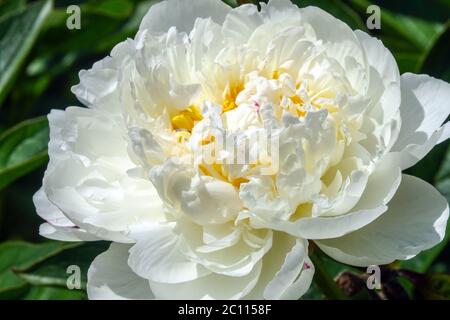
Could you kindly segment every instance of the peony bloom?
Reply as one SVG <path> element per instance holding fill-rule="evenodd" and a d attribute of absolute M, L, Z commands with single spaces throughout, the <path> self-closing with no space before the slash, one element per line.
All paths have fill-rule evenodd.
<path fill-rule="evenodd" d="M 389 263 L 397 259 L 408 259 L 443 240 L 449 212 L 447 201 L 428 183 L 400 172 L 419 162 L 435 145 L 450 137 L 450 125 L 443 124 L 450 112 L 450 84 L 424 75 L 400 74 L 394 58 L 381 42 L 361 31 L 353 31 L 341 21 L 315 7 L 299 8 L 286 0 L 273 0 L 259 9 L 249 4 L 232 9 L 218 0 L 169 0 L 153 5 L 144 18 L 136 36 L 117 45 L 108 57 L 94 64 L 91 70 L 80 72 L 80 83 L 71 90 L 87 108 L 69 107 L 64 111 L 54 110 L 48 115 L 51 131 L 49 150 L 50 159 L 41 190 L 33 197 L 39 215 L 46 220 L 39 232 L 47 238 L 68 241 L 112 240 L 110 248 L 95 259 L 88 272 L 88 294 L 90 299 L 298 299 L 308 290 L 315 268 L 308 257 L 308 240 L 313 241 L 327 254 L 338 261 L 357 266 Z M 247 150 L 254 161 L 234 161 L 241 150 Z M 235 154 L 221 142 L 229 138 Z M 269 133 L 265 142 L 254 138 Z"/>

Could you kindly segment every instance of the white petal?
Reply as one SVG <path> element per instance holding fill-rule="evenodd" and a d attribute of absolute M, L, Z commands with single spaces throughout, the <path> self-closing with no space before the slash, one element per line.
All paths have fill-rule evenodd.
<path fill-rule="evenodd" d="M 361 198 L 351 212 L 342 215 L 330 217 L 321 217 L 301 218 L 294 222 L 284 221 L 275 217 L 262 217 L 249 212 L 252 223 L 257 227 L 271 227 L 275 229 L 284 231 L 292 235 L 309 239 L 326 239 L 339 237 L 363 227 L 381 216 L 387 209 L 386 205 L 392 197 L 400 184 L 401 177 L 401 173 L 398 167 L 392 166 L 387 163 L 382 162 L 369 178 L 367 186 Z"/>
<path fill-rule="evenodd" d="M 127 242 L 127 238 L 123 234 L 129 232 L 132 226 L 144 222 L 165 220 L 161 201 L 154 187 L 148 180 L 128 175 L 128 170 L 135 167 L 127 153 L 126 131 L 123 124 L 118 118 L 102 110 L 71 107 L 64 111 L 52 111 L 49 116 L 50 130 L 49 157 L 50 161 L 44 177 L 43 186 L 48 199 L 71 221 L 83 229 L 101 238 L 123 242 Z"/>
<path fill-rule="evenodd" d="M 325 217 L 303 218 L 298 220 L 294 223 L 287 225 L 285 231 L 293 235 L 303 237 L 310 239 L 326 239 L 332 237 L 344 235 L 360 228 L 366 225 L 377 218 L 385 212 L 387 208 L 385 205 L 379 205 L 378 207 L 374 208 L 355 211 L 342 215 L 334 217 Z"/>
<path fill-rule="evenodd" d="M 232 219 L 236 216 L 243 206 L 236 188 L 229 183 L 207 176 L 196 176 L 191 181 L 190 189 L 183 191 L 181 199 L 181 209 L 194 221 L 199 224 L 223 223 Z"/>
<path fill-rule="evenodd" d="M 309 6 L 301 9 L 302 20 L 308 24 L 311 25 L 316 35 L 317 40 L 322 40 L 327 48 L 326 53 L 328 56 L 332 57 L 340 62 L 343 67 L 346 63 L 345 60 L 350 56 L 362 65 L 365 65 L 362 47 L 355 34 L 348 25 L 318 7 Z"/>
<path fill-rule="evenodd" d="M 71 90 L 83 104 L 89 107 L 107 110 L 112 113 L 119 114 L 121 105 L 119 99 L 119 89 L 118 91 L 120 72 L 120 68 L 128 56 L 133 55 L 133 53 L 140 44 L 140 40 L 144 35 L 139 33 L 136 36 L 136 40 L 128 39 L 116 45 L 109 56 L 97 62 L 88 70 L 81 70 L 79 73 L 80 83 L 72 87 Z"/>
<path fill-rule="evenodd" d="M 204 277 L 191 281 L 174 284 L 165 284 L 153 282 L 150 283 L 152 291 L 153 291 L 157 299 L 183 300 L 190 299 L 205 299 L 234 300 L 243 298 L 254 288 L 260 276 L 262 263 L 260 261 L 249 274 L 243 277 L 232 277 L 215 274 L 214 273 Z"/>
<path fill-rule="evenodd" d="M 88 271 L 88 276 L 87 291 L 89 299 L 94 300 L 103 300 L 154 299 L 153 293 L 151 292 L 149 283 L 135 274 L 129 267 L 127 263 L 128 253 L 129 246 L 120 244 L 112 243 L 108 250 L 96 257 L 92 263 Z"/>
<path fill-rule="evenodd" d="M 382 159 L 376 166 L 370 176 L 369 175 L 368 183 L 364 192 L 354 209 L 355 210 L 359 210 L 378 207 L 381 204 L 387 204 L 395 194 L 401 182 L 402 175 L 399 167 L 391 164 L 390 162 Z"/>
<path fill-rule="evenodd" d="M 72 87 L 71 90 L 83 104 L 89 107 L 100 104 L 113 96 L 117 98 L 116 93 L 116 89 L 118 84 L 117 71 L 113 63 L 112 57 L 108 57 L 95 63 L 90 70 L 81 70 L 79 73 L 80 83 Z M 112 99 L 108 101 L 114 101 Z"/>
<path fill-rule="evenodd" d="M 145 235 L 138 236 L 136 244 L 130 250 L 130 254 L 128 262 L 131 268 L 140 276 L 155 282 L 170 283 L 176 283 L 194 280 L 208 275 L 210 272 L 200 265 L 187 259 L 182 250 L 182 242 L 184 240 L 174 233 L 172 224 L 156 226 L 148 230 L 145 230 Z"/>
<path fill-rule="evenodd" d="M 321 217 L 300 219 L 297 224 L 299 235 L 309 239 L 323 239 L 339 237 L 340 236 L 331 236 L 337 234 L 344 235 L 367 225 L 385 213 L 387 208 L 386 205 L 392 198 L 400 184 L 401 178 L 401 172 L 398 167 L 392 166 L 387 163 L 382 162 L 370 176 L 366 187 L 359 201 L 350 213 L 347 213 L 340 216 L 319 218 Z"/>
<path fill-rule="evenodd" d="M 297 279 L 289 286 L 280 298 L 284 300 L 297 300 L 303 296 L 309 289 L 312 282 L 315 271 L 314 265 L 310 259 L 307 256 L 303 264 L 304 268 Z"/>
<path fill-rule="evenodd" d="M 244 4 L 232 10 L 226 17 L 225 21 L 223 25 L 223 31 L 224 35 L 232 41 L 239 43 L 246 43 L 256 28 L 263 23 L 263 19 L 256 6 L 252 4 Z"/>
<path fill-rule="evenodd" d="M 358 266 L 365 266 L 373 264 L 386 264 L 398 259 L 408 259 L 422 251 L 434 246 L 444 238 L 446 225 L 449 213 L 447 200 L 439 194 L 437 190 L 426 182 L 411 176 L 403 175 L 402 182 L 396 194 L 389 204 L 389 210 L 379 218 L 370 224 L 358 230 L 339 238 L 316 241 L 320 248 L 329 255 L 340 262 Z"/>
<path fill-rule="evenodd" d="M 450 139 L 450 122 L 446 122 L 442 128 L 441 134 L 437 142 L 437 144 L 439 144 L 447 140 L 448 139 Z"/>
<path fill-rule="evenodd" d="M 253 300 L 258 299 L 298 299 L 306 292 L 311 283 L 315 268 L 307 256 L 307 242 L 302 239 L 297 239 L 285 233 L 279 232 L 274 232 L 273 243 L 272 249 L 264 256 L 262 270 L 257 284 L 249 294 L 244 298 Z"/>
<path fill-rule="evenodd" d="M 379 102 L 382 109 L 383 119 L 379 119 L 381 123 L 386 123 L 392 119 L 397 112 L 400 106 L 401 97 L 400 88 L 400 76 L 398 67 L 394 57 L 388 49 L 383 44 L 380 40 L 370 36 L 366 33 L 356 29 L 355 33 L 360 41 L 365 53 L 370 70 L 370 80 L 368 89 L 368 93 L 371 97 L 373 103 Z"/>
<path fill-rule="evenodd" d="M 248 230 L 246 226 L 241 227 L 242 232 L 239 240 L 229 247 L 225 242 L 221 248 L 214 248 L 214 250 L 203 251 L 203 242 L 200 236 L 202 233 L 198 227 L 192 226 L 184 231 L 183 237 L 188 246 L 184 251 L 190 260 L 197 262 L 209 270 L 215 273 L 236 277 L 244 276 L 250 273 L 259 262 L 270 249 L 272 245 L 272 230 L 267 230 L 262 231 Z"/>
<path fill-rule="evenodd" d="M 276 299 L 298 299 L 305 293 L 311 283 L 312 277 L 308 281 L 302 273 L 307 257 L 307 242 L 303 240 L 298 239 L 292 250 L 287 255 L 284 263 L 273 279 L 270 281 L 265 289 L 264 294 L 265 299 L 273 300 Z M 308 262 L 308 268 L 305 272 L 314 274 L 314 269 L 312 263 Z"/>
<path fill-rule="evenodd" d="M 55 226 L 66 227 L 71 227 L 75 226 L 58 208 L 49 201 L 45 192 L 43 188 L 41 188 L 33 195 L 33 202 L 37 211 L 38 215 L 49 223 Z"/>
<path fill-rule="evenodd" d="M 167 32 L 171 27 L 175 26 L 179 32 L 190 32 L 192 29 L 197 18 L 212 18 L 213 21 L 219 24 L 222 24 L 227 14 L 232 9 L 222 1 L 210 0 L 195 1 L 189 0 L 166 0 L 151 6 L 150 9 L 144 17 L 138 30 L 143 30 L 147 29 L 154 32 Z"/>
<path fill-rule="evenodd" d="M 397 141 L 392 148 L 391 152 L 399 152 L 402 156 L 402 170 L 410 167 L 421 159 L 432 149 L 434 145 L 445 140 L 448 133 L 441 126 L 450 113 L 450 85 L 443 81 L 424 75 L 417 75 L 408 73 L 403 75 L 401 79 L 402 91 L 402 103 L 400 108 L 402 123 L 400 133 Z"/>
<path fill-rule="evenodd" d="M 101 239 L 93 235 L 82 229 L 75 227 L 59 227 L 48 223 L 40 224 L 39 230 L 39 234 L 49 239 L 72 242 L 73 241 L 97 241 Z"/>

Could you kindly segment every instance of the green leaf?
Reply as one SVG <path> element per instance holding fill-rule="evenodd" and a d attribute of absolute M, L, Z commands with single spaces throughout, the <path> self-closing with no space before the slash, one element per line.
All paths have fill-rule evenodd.
<path fill-rule="evenodd" d="M 48 259 L 25 270 L 23 270 L 19 273 L 20 277 L 32 285 L 45 286 L 51 285 L 54 286 L 66 287 L 68 277 L 67 268 L 72 265 L 75 265 L 79 267 L 81 271 L 81 285 L 84 290 L 86 286 L 88 268 L 96 256 L 105 251 L 106 251 L 109 246 L 109 242 L 88 242 L 79 246 L 65 250 L 58 254 Z"/>
<path fill-rule="evenodd" d="M 4 17 L 0 19 L 0 105 L 13 85 L 13 81 L 31 48 L 36 40 L 44 21 L 51 9 L 51 0 L 37 2 Z"/>
<path fill-rule="evenodd" d="M 15 273 L 21 270 L 25 270 L 30 268 L 36 264 L 60 252 L 66 248 L 75 246 L 72 244 L 68 244 L 61 242 L 50 242 L 36 245 L 20 241 L 12 241 L 0 244 L 0 298 L 13 298 L 27 288 L 28 283 Z"/>
<path fill-rule="evenodd" d="M 308 290 L 301 298 L 301 300 L 321 300 L 325 298 L 325 296 L 319 288 L 316 282 L 313 281 L 310 286 Z"/>
<path fill-rule="evenodd" d="M 237 0 L 222 0 L 223 2 L 232 7 L 237 7 L 238 5 Z"/>
<path fill-rule="evenodd" d="M 395 1 L 389 0 L 376 0 L 372 2 L 374 2 L 382 6 L 391 11 L 413 16 L 418 17 L 424 20 L 437 21 L 445 23 L 450 15 L 450 0 L 408 0 L 407 6 L 403 1 L 399 0 Z"/>
<path fill-rule="evenodd" d="M 442 24 L 431 22 L 415 17 L 390 11 L 385 8 L 381 8 L 381 37 L 384 42 L 384 36 L 389 35 L 400 40 L 407 40 L 410 45 L 409 51 L 417 51 L 421 52 L 427 49 L 432 43 L 433 38 L 442 28 Z M 368 7 L 372 4 L 372 1 L 364 0 L 348 0 L 347 3 L 364 17 L 369 17 L 366 11 Z"/>
<path fill-rule="evenodd" d="M 83 13 L 87 12 L 107 16 L 112 18 L 121 19 L 125 19 L 130 15 L 133 10 L 133 3 L 128 0 L 98 0 L 89 2 L 85 5 L 80 6 Z"/>
<path fill-rule="evenodd" d="M 327 269 L 324 259 L 326 255 L 317 248 L 315 248 L 310 255 L 310 258 L 315 267 L 314 281 L 319 289 L 324 293 L 327 298 L 337 300 L 347 300 L 348 298 L 341 290 Z"/>
<path fill-rule="evenodd" d="M 432 46 L 429 51 L 425 54 L 423 59 L 421 63 L 421 72 L 422 72 L 447 81 L 450 82 L 450 65 L 448 61 L 450 54 L 450 22 L 448 22 L 442 32 L 435 38 Z"/>
<path fill-rule="evenodd" d="M 20 298 L 23 300 L 82 300 L 86 299 L 86 292 L 79 290 L 71 290 L 63 288 L 47 286 L 42 286 L 38 287 L 32 287 L 25 295 Z"/>
<path fill-rule="evenodd" d="M 24 7 L 25 5 L 25 0 L 13 0 L 15 1 L 7 0 L 0 0 L 0 19 L 2 18 L 8 14 Z"/>
<path fill-rule="evenodd" d="M 39 167 L 47 161 L 47 148 L 49 131 L 46 117 L 40 117 L 22 122 L 10 129 L 4 132 L 0 136 L 0 190 L 20 177 Z"/>

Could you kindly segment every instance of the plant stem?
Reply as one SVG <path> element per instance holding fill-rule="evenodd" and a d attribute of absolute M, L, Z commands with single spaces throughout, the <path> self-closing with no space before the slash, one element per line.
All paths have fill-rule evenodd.
<path fill-rule="evenodd" d="M 310 257 L 315 267 L 314 281 L 315 281 L 317 285 L 327 298 L 331 300 L 347 300 L 349 299 L 342 291 L 331 276 L 327 271 L 323 262 L 320 256 L 321 254 L 320 250 L 315 247 Z"/>

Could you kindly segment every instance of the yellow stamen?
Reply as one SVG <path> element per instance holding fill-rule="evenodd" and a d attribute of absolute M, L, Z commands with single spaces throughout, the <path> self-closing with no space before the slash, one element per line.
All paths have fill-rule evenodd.
<path fill-rule="evenodd" d="M 232 185 L 239 189 L 241 184 L 244 183 L 250 182 L 249 181 L 249 180 L 245 178 L 241 178 L 243 177 L 235 179 L 231 182 Z"/>
<path fill-rule="evenodd" d="M 224 100 L 222 106 L 222 112 L 224 113 L 234 109 L 237 107 L 236 103 L 236 99 L 238 95 L 244 88 L 243 83 L 238 84 L 230 87 L 227 91 L 224 97 Z"/>
<path fill-rule="evenodd" d="M 207 145 L 215 141 L 215 136 L 211 135 L 209 136 L 200 142 L 201 145 Z"/>
<path fill-rule="evenodd" d="M 175 136 L 176 136 L 179 143 L 185 142 L 185 141 L 189 140 L 191 134 L 187 131 L 177 131 L 176 133 L 175 131 Z"/>
<path fill-rule="evenodd" d="M 278 80 L 279 76 L 280 75 L 279 70 L 275 70 L 274 72 L 273 70 L 272 77 L 273 79 Z"/>
<path fill-rule="evenodd" d="M 182 111 L 171 119 L 171 122 L 173 129 L 178 130 L 186 130 L 189 132 L 191 132 L 194 125 L 196 121 L 200 121 L 203 118 L 199 110 L 196 106 L 189 106 L 189 107 Z"/>
<path fill-rule="evenodd" d="M 305 103 L 303 101 L 299 96 L 295 95 L 290 97 L 291 101 L 295 104 L 302 105 Z"/>
<path fill-rule="evenodd" d="M 226 176 L 223 171 L 223 167 L 222 165 L 217 163 L 213 163 L 210 168 L 209 168 L 203 164 L 199 164 L 199 169 L 204 175 L 209 176 L 210 176 L 221 179 L 230 183 L 234 186 L 234 187 L 239 188 L 242 183 L 247 183 L 249 180 L 245 178 L 241 177 L 231 180 L 229 180 Z"/>

